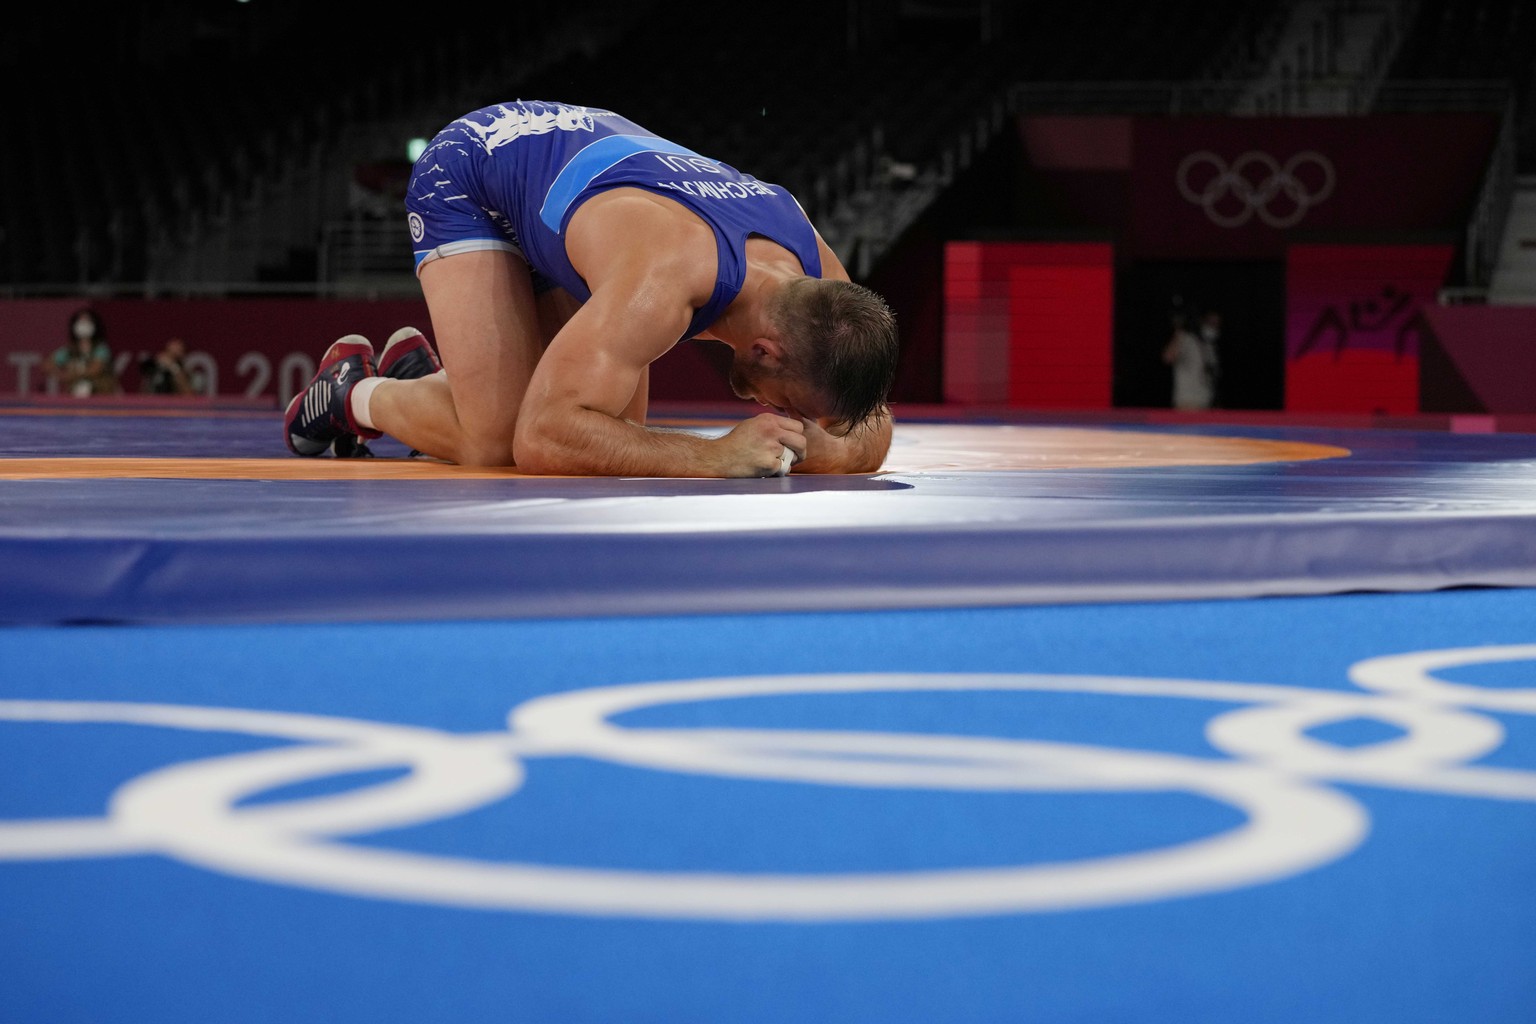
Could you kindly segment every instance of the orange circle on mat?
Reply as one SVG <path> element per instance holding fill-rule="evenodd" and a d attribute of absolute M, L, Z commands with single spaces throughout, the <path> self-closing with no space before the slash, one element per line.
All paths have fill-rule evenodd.
<path fill-rule="evenodd" d="M 1348 448 L 1300 442 L 1131 430 L 1005 425 L 918 425 L 899 427 L 883 472 L 999 471 L 1249 465 L 1340 458 L 1351 454 Z"/>
<path fill-rule="evenodd" d="M 1345 457 L 1351 453 L 1347 448 L 1298 442 L 1129 430 L 1004 425 L 899 424 L 882 473 L 969 472 L 1253 465 Z M 242 480 L 495 479 L 522 477 L 516 470 L 463 467 L 428 459 L 383 458 L 348 460 L 329 458 L 142 458 L 81 457 L 0 459 L 0 479 L 231 479 Z"/>

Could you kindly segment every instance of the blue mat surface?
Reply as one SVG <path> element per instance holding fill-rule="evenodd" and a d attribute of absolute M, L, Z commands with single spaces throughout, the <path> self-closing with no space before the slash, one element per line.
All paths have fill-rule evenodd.
<path fill-rule="evenodd" d="M 0 1021 L 194 1022 L 500 1020 L 567 1022 L 989 1021 L 1530 1022 L 1536 996 L 1536 598 L 1528 589 L 1018 608 L 517 621 L 6 629 L 0 638 L 0 963 Z"/>
<path fill-rule="evenodd" d="M 272 416 L 0 416 L 0 474 L 28 459 L 48 459 L 59 478 L 0 479 L 0 622 L 19 624 L 383 620 L 858 609 L 1426 590 L 1460 586 L 1536 586 L 1536 435 L 1466 435 L 1410 431 L 1207 427 L 1067 431 L 1046 427 L 899 425 L 888 470 L 872 476 L 728 481 L 504 478 L 342 479 L 336 460 L 282 460 Z M 1165 449 L 1194 441 L 1221 448 L 1275 443 L 1336 452 L 1335 456 L 1244 464 L 1143 465 Z M 254 459 L 245 479 L 150 479 L 158 460 Z M 64 473 L 87 458 L 152 460 L 85 480 Z M 1070 466 L 1057 457 L 1081 444 L 1100 456 Z M 378 465 L 409 463 L 385 440 Z M 294 467 L 319 474 L 320 479 L 281 479 Z"/>

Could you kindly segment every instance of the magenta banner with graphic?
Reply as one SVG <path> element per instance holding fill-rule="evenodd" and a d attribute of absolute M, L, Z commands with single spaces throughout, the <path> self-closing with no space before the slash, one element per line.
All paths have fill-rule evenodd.
<path fill-rule="evenodd" d="M 1132 125 L 1129 222 L 1124 242 L 1133 255 L 1162 259 L 1280 259 L 1289 243 L 1345 239 L 1345 235 L 1396 236 L 1460 233 L 1481 185 L 1499 123 L 1491 113 L 1292 118 L 1186 117 L 1137 118 Z"/>
<path fill-rule="evenodd" d="M 1285 408 L 1290 411 L 1407 414 L 1420 412 L 1420 355 L 1427 328 L 1424 310 L 1434 304 L 1455 252 L 1450 245 L 1296 245 L 1288 251 Z"/>

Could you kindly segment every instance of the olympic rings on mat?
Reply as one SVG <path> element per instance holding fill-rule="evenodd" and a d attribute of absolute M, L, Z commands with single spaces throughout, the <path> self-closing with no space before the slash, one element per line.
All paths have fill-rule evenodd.
<path fill-rule="evenodd" d="M 1359 662 L 1348 673 L 1361 690 L 1128 677 L 1009 674 L 843 674 L 747 677 L 630 684 L 555 693 L 525 701 L 508 714 L 508 730 L 473 734 L 303 714 L 129 703 L 0 700 L 0 722 L 107 723 L 244 734 L 293 741 L 284 746 L 173 763 L 119 785 L 104 817 L 0 821 L 0 861 L 156 853 L 230 875 L 359 896 L 481 909 L 719 920 L 838 921 L 1057 911 L 1215 893 L 1281 879 L 1324 866 L 1361 845 L 1371 830 L 1366 807 L 1329 783 L 1376 786 L 1443 795 L 1536 802 L 1536 771 L 1473 763 L 1501 748 L 1504 726 L 1483 711 L 1536 715 L 1536 688 L 1487 688 L 1439 679 L 1437 671 L 1497 662 L 1536 661 L 1536 644 L 1390 655 Z M 542 757 L 578 758 L 650 771 L 872 790 L 1040 793 L 1184 793 L 1232 807 L 1245 818 L 1237 827 L 1158 848 L 1060 862 L 906 871 L 732 873 L 719 870 L 649 870 L 480 860 L 340 841 L 386 829 L 432 823 L 516 796 L 528 763 Z M 991 736 L 836 730 L 634 726 L 615 721 L 634 712 L 748 699 L 889 694 L 965 695 L 980 692 L 1073 694 L 1233 705 L 1210 718 L 1204 735 L 1223 758 Z M 341 793 L 251 802 L 282 787 L 381 768 L 405 768 L 406 775 Z M 1309 735 L 1318 727 L 1351 719 L 1386 723 L 1400 736 L 1361 747 L 1336 746 Z"/>

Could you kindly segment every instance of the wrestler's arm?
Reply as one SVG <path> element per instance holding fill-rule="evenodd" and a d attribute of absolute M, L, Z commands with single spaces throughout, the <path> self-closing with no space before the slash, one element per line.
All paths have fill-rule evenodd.
<path fill-rule="evenodd" d="M 802 456 L 805 450 L 804 428 L 799 420 L 770 414 L 755 416 L 719 439 L 647 428 L 627 417 L 644 408 L 641 390 L 646 386 L 648 364 L 665 353 L 686 330 L 693 311 L 671 268 L 635 260 L 631 266 L 606 267 L 591 298 L 575 312 L 553 338 L 535 370 L 521 408 L 514 435 L 514 460 L 526 473 L 677 477 L 761 477 L 777 470 L 784 447 Z"/>
<path fill-rule="evenodd" d="M 581 306 L 581 302 L 563 288 L 553 287 L 537 296 L 537 311 L 542 337 L 541 348 L 547 346 Z M 622 419 L 644 426 L 648 412 L 649 367 L 642 371 L 640 381 L 630 402 L 621 415 Z"/>

